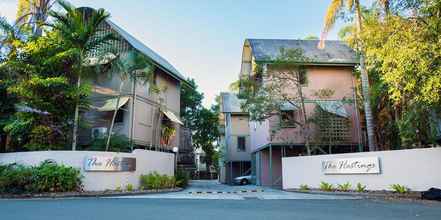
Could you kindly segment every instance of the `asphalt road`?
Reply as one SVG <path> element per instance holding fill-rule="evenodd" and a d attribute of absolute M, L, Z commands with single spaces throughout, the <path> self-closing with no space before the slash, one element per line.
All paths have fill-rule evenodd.
<path fill-rule="evenodd" d="M 163 220 L 172 219 L 208 219 L 212 220 L 223 219 L 250 219 L 320 219 L 333 220 L 356 219 L 360 220 L 365 219 L 397 219 L 401 220 L 412 219 L 441 219 L 441 203 L 426 204 L 402 202 L 393 202 L 362 200 L 328 200 L 324 199 L 316 200 L 260 200 L 256 199 L 246 200 L 202 200 L 180 199 L 158 199 L 140 198 L 136 199 L 124 198 L 101 199 L 96 198 L 92 199 L 28 200 L 0 200 L 0 219 L 5 220 L 13 219 L 22 220 L 95 220 L 99 219 L 112 220 L 142 220 L 159 219 Z"/>

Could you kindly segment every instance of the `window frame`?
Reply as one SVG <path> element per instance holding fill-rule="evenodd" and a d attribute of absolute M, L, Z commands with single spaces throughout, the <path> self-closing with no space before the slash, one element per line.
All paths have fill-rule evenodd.
<path fill-rule="evenodd" d="M 237 136 L 237 152 L 246 152 L 246 136 Z M 238 140 L 243 139 L 243 151 L 242 148 L 240 146 L 240 141 Z"/>

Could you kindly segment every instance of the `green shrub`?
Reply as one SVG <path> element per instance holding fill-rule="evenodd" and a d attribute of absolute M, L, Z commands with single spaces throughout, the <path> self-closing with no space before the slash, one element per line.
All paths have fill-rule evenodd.
<path fill-rule="evenodd" d="M 190 179 L 190 174 L 184 170 L 178 169 L 176 173 L 176 186 L 179 187 L 183 188 L 187 187 L 189 179 Z"/>
<path fill-rule="evenodd" d="M 0 193 L 11 193 L 13 194 L 28 193 L 57 192 L 81 191 L 81 181 L 82 177 L 79 170 L 74 168 L 61 165 L 51 162 L 44 162 L 37 166 L 28 166 L 13 164 L 5 166 L 1 166 L 0 171 Z"/>
<path fill-rule="evenodd" d="M 122 188 L 123 187 L 119 186 L 117 187 L 116 187 L 115 191 L 120 192 L 122 192 Z"/>
<path fill-rule="evenodd" d="M 320 190 L 325 191 L 334 191 L 334 186 L 332 184 L 328 183 L 322 181 L 320 184 Z"/>
<path fill-rule="evenodd" d="M 390 186 L 393 192 L 401 194 L 404 194 L 409 192 L 409 190 L 406 186 L 398 184 L 393 184 Z"/>
<path fill-rule="evenodd" d="M 366 186 L 361 184 L 362 183 L 357 183 L 356 187 L 356 191 L 362 193 L 360 192 L 365 192 L 366 190 Z"/>
<path fill-rule="evenodd" d="M 350 191 L 351 189 L 351 184 L 348 182 L 347 182 L 343 184 L 338 184 L 338 190 L 345 192 Z"/>
<path fill-rule="evenodd" d="M 147 175 L 141 175 L 140 180 L 140 187 L 141 187 L 145 189 L 157 189 L 174 188 L 176 185 L 176 180 L 174 176 L 161 175 L 156 172 L 154 172 Z"/>
<path fill-rule="evenodd" d="M 300 186 L 300 190 L 303 191 L 308 191 L 309 189 L 308 185 L 304 184 L 301 184 Z"/>
<path fill-rule="evenodd" d="M 134 188 L 132 184 L 128 184 L 126 187 L 126 191 L 130 192 L 134 190 Z"/>
<path fill-rule="evenodd" d="M 112 135 L 110 142 L 109 151 L 116 152 L 131 152 L 130 143 L 129 139 L 123 135 Z M 85 149 L 95 151 L 105 151 L 106 149 L 107 137 L 105 136 L 106 137 L 98 138 L 94 139 L 90 145 L 90 146 L 85 148 Z"/>

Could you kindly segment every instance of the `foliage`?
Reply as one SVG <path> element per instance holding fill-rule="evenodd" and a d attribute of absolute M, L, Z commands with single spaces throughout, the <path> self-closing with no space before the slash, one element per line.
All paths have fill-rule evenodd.
<path fill-rule="evenodd" d="M 154 190 L 161 189 L 174 188 L 176 185 L 176 180 L 174 176 L 161 175 L 155 171 L 155 172 L 145 175 L 141 175 L 140 178 L 140 185 L 145 189 L 156 189 Z"/>
<path fill-rule="evenodd" d="M 130 143 L 129 139 L 126 136 L 122 135 L 113 135 L 111 138 L 110 145 L 108 151 L 117 152 L 131 152 Z M 86 150 L 99 151 L 105 151 L 106 149 L 107 136 L 97 138 L 92 141 L 89 147 L 86 148 Z"/>
<path fill-rule="evenodd" d="M 309 186 L 305 184 L 301 184 L 300 187 L 300 191 L 309 191 L 310 190 Z"/>
<path fill-rule="evenodd" d="M 134 188 L 132 184 L 127 184 L 126 187 L 126 191 L 130 192 L 134 190 Z"/>
<path fill-rule="evenodd" d="M 262 121 L 267 119 L 276 115 L 281 116 L 283 107 L 289 105 L 297 109 L 298 113 L 298 117 L 291 115 L 294 119 L 294 125 L 300 126 L 300 132 L 304 137 L 307 153 L 310 154 L 311 152 L 309 144 L 310 138 L 310 121 L 306 115 L 305 104 L 305 98 L 302 87 L 307 83 L 307 75 L 305 64 L 312 61 L 305 56 L 302 49 L 287 49 L 281 48 L 278 57 L 268 65 L 266 71 L 262 70 L 265 68 L 260 64 L 256 64 L 254 75 L 247 78 L 240 79 L 241 90 L 239 97 L 245 100 L 241 107 L 250 114 L 250 120 L 257 121 Z M 280 128 L 275 128 L 274 135 Z"/>
<path fill-rule="evenodd" d="M 321 189 L 319 190 L 326 191 L 334 191 L 335 189 L 333 185 L 329 183 L 325 182 L 322 181 L 320 184 L 319 188 Z"/>
<path fill-rule="evenodd" d="M 342 184 L 338 184 L 338 190 L 341 191 L 346 192 L 351 190 L 352 185 L 348 182 Z"/>
<path fill-rule="evenodd" d="M 218 105 L 213 105 L 211 109 L 206 108 L 202 105 L 203 95 L 198 89 L 196 82 L 192 79 L 188 79 L 188 84 L 184 84 L 181 88 L 181 118 L 183 119 L 184 123 L 193 133 L 192 137 L 193 143 L 195 148 L 201 148 L 205 152 L 207 160 L 206 163 L 207 168 L 213 164 L 217 165 L 218 158 L 216 156 L 215 143 L 220 135 L 218 130 L 219 122 L 218 117 L 220 109 Z"/>
<path fill-rule="evenodd" d="M 189 179 L 190 179 L 190 173 L 182 169 L 178 169 L 176 173 L 176 186 L 179 187 L 183 188 L 187 187 Z"/>
<path fill-rule="evenodd" d="M 197 129 L 196 125 L 196 121 L 198 120 L 197 116 L 202 107 L 203 94 L 199 91 L 196 83 L 194 79 L 187 79 L 188 84 L 183 84 L 181 88 L 180 111 L 181 117 L 186 127 L 190 128 L 192 131 Z"/>
<path fill-rule="evenodd" d="M 401 194 L 404 194 L 409 192 L 409 188 L 406 187 L 406 186 L 398 184 L 393 184 L 389 187 L 393 190 L 393 192 Z"/>
<path fill-rule="evenodd" d="M 399 147 L 419 147 L 434 144 L 434 138 L 437 134 L 433 129 L 433 124 L 437 122 L 438 115 L 441 104 L 441 52 L 441 38 L 439 34 L 441 30 L 441 4 L 437 1 L 424 0 L 418 1 L 396 0 L 398 1 L 390 1 L 389 11 L 383 13 L 384 7 L 374 6 L 366 10 L 363 15 L 363 30 L 360 35 L 360 39 L 363 44 L 366 57 L 366 64 L 372 84 L 372 96 L 374 117 L 377 122 L 376 134 L 382 149 L 389 149 Z M 351 25 L 342 30 L 342 36 L 353 48 L 357 47 L 355 26 Z"/>
<path fill-rule="evenodd" d="M 22 165 L 14 164 L 0 166 L 0 193 L 11 193 L 15 194 L 24 193 L 61 192 L 80 191 L 82 186 L 81 181 L 82 177 L 79 170 L 74 168 L 56 164 L 56 163 L 44 161 L 40 165 L 31 167 Z"/>
<path fill-rule="evenodd" d="M 176 129 L 172 123 L 171 122 L 169 123 L 162 123 L 161 126 L 162 126 L 161 131 L 161 139 L 163 145 L 168 146 L 170 143 L 171 138 L 176 134 Z"/>
<path fill-rule="evenodd" d="M 213 111 L 212 109 L 202 108 L 198 113 L 198 119 L 196 123 L 197 130 L 193 131 L 193 135 L 192 137 L 193 143 L 196 148 L 201 148 L 205 152 L 206 156 L 206 162 L 207 170 L 213 163 L 212 159 L 215 152 L 214 145 L 217 140 L 219 136 L 219 120 L 218 116 L 219 112 Z"/>
<path fill-rule="evenodd" d="M 360 193 L 363 192 L 365 192 L 367 187 L 364 185 L 360 183 L 357 183 L 356 187 L 356 191 Z"/>

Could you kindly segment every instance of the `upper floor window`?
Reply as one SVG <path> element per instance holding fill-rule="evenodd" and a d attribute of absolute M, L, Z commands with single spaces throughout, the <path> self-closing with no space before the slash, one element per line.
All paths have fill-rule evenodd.
<path fill-rule="evenodd" d="M 296 111 L 294 110 L 281 110 L 280 115 L 280 123 L 281 127 L 295 127 L 296 125 Z"/>
<path fill-rule="evenodd" d="M 237 145 L 238 143 L 237 150 L 238 152 L 242 152 L 246 151 L 246 138 L 242 136 L 243 137 L 237 137 Z"/>

